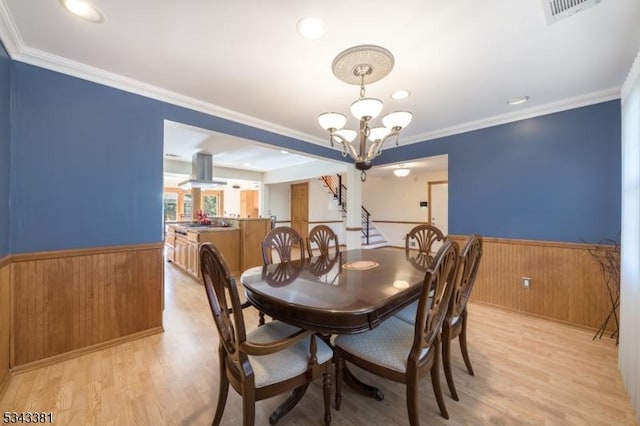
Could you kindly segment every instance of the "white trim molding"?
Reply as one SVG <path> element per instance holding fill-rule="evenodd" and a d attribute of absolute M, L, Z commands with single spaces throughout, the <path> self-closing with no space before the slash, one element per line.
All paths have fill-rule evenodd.
<path fill-rule="evenodd" d="M 531 118 L 600 103 L 620 98 L 620 88 L 616 87 L 601 91 L 562 100 L 531 108 L 526 109 L 513 113 L 504 114 L 451 127 L 425 133 L 402 141 L 404 145 L 412 144 L 486 128 L 492 127 Z"/>
<path fill-rule="evenodd" d="M 11 16 L 4 0 L 0 0 L 0 37 L 11 58 L 15 60 L 129 92 L 178 106 L 190 109 L 274 133 L 329 148 L 326 138 L 321 138 L 235 111 L 114 73 L 31 48 L 25 45 Z M 620 98 L 620 86 L 519 111 L 515 113 L 508 113 L 424 133 L 402 140 L 402 146 L 495 126 L 530 118 L 585 106 Z M 637 57 L 630 75 L 640 67 Z M 394 145 L 384 149 L 395 149 Z"/>

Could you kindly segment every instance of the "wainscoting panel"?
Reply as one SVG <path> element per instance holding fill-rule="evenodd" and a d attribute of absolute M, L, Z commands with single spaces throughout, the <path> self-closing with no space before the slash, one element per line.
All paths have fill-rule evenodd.
<path fill-rule="evenodd" d="M 10 324 L 11 302 L 10 275 L 10 264 L 0 259 L 0 395 L 2 395 L 3 390 L 8 381 L 10 372 Z"/>
<path fill-rule="evenodd" d="M 471 299 L 583 327 L 598 328 L 609 312 L 611 306 L 600 266 L 588 251 L 596 246 L 587 244 L 546 242 L 542 241 L 512 240 L 484 237 L 483 242 L 483 255 L 475 287 L 471 295 Z M 521 277 L 531 277 L 531 288 L 526 289 L 521 286 Z M 467 238 L 463 236 L 448 236 L 459 242 L 461 248 Z M 613 329 L 614 321 L 612 317 L 609 329 Z"/>
<path fill-rule="evenodd" d="M 138 246 L 79 250 L 12 256 L 13 278 L 13 367 L 19 366 L 125 337 L 151 329 L 162 327 L 163 262 L 161 245 Z"/>

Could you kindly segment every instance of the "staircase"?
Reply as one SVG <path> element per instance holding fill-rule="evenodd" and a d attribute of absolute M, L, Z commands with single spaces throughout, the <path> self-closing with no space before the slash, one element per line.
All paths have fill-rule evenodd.
<path fill-rule="evenodd" d="M 339 174 L 334 176 L 322 176 L 318 178 L 319 183 L 324 187 L 331 198 L 336 201 L 344 219 L 346 215 L 347 197 L 347 188 L 342 182 L 342 178 Z M 370 218 L 370 214 L 366 208 L 362 205 L 362 248 L 368 249 L 386 246 L 388 244 L 384 237 L 379 231 Z"/>

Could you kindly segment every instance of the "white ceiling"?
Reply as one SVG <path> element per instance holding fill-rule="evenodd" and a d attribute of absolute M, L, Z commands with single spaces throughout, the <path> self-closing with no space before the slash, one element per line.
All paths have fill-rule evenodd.
<path fill-rule="evenodd" d="M 170 158 L 179 161 L 192 161 L 192 155 L 197 152 L 203 152 L 212 154 L 212 162 L 214 166 L 220 166 L 260 172 L 266 172 L 282 168 L 295 166 L 315 161 L 313 158 L 278 149 L 249 140 L 224 134 L 191 127 L 182 124 L 166 121 L 164 128 L 164 150 L 165 158 Z"/>
<path fill-rule="evenodd" d="M 519 118 L 615 98 L 640 47 L 640 0 L 608 0 L 549 26 L 540 0 L 486 0 L 482 1 L 438 0 L 299 1 L 93 0 L 107 17 L 103 24 L 90 24 L 66 12 L 57 0 L 0 0 L 0 37 L 14 59 L 104 83 L 324 145 L 328 139 L 317 123 L 318 114 L 327 110 L 348 113 L 348 106 L 358 97 L 358 88 L 341 82 L 332 75 L 331 62 L 338 53 L 357 44 L 378 44 L 395 54 L 395 66 L 389 77 L 368 86 L 367 94 L 385 101 L 385 111 L 408 109 L 414 113 L 414 120 L 401 134 L 401 145 Z M 297 20 L 310 15 L 324 20 L 326 34 L 319 40 L 306 40 L 296 33 Z M 271 166 L 258 162 L 265 152 L 256 151 L 257 157 L 244 157 L 246 153 L 231 148 L 234 143 L 221 139 L 218 143 L 227 148 L 221 161 L 254 163 L 257 171 Z M 389 94 L 398 89 L 409 89 L 413 96 L 401 101 L 392 101 Z M 530 95 L 530 102 L 515 107 L 507 105 L 506 100 L 517 95 Z M 190 140 L 190 145 L 206 142 Z"/>

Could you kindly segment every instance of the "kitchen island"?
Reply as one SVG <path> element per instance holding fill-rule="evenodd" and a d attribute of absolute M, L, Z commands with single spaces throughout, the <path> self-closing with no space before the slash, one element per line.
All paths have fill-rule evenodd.
<path fill-rule="evenodd" d="M 220 250 L 231 273 L 236 276 L 248 268 L 262 264 L 260 243 L 271 227 L 270 219 L 254 218 L 211 218 L 212 225 L 203 225 L 195 223 L 181 222 L 167 223 L 165 240 L 166 254 L 166 259 L 182 269 L 197 279 L 200 279 L 199 256 L 198 258 L 200 244 L 210 242 Z"/>

